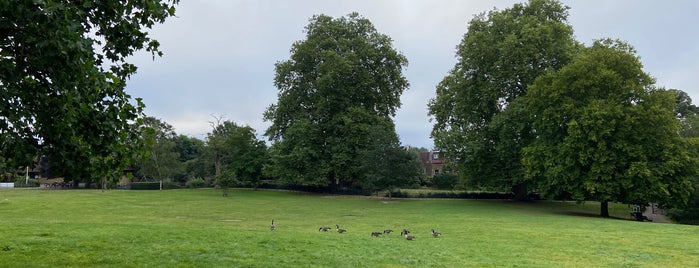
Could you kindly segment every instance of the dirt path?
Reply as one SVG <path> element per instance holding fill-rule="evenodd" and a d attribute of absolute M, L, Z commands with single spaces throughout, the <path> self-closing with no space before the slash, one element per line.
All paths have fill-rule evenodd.
<path fill-rule="evenodd" d="M 643 215 L 646 216 L 654 222 L 657 223 L 673 223 L 672 220 L 671 220 L 664 215 L 660 213 L 661 210 L 657 208 L 657 204 L 654 204 L 654 203 L 649 206 L 646 209 Z"/>

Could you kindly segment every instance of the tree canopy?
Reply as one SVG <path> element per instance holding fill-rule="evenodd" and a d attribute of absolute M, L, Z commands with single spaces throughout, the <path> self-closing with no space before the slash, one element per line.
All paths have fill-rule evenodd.
<path fill-rule="evenodd" d="M 264 115 L 264 119 L 272 123 L 264 134 L 273 141 L 271 170 L 281 179 L 288 182 L 320 186 L 351 184 L 354 179 L 361 177 L 359 152 L 371 144 L 370 127 L 386 119 L 391 119 L 400 105 L 400 96 L 409 85 L 401 70 L 407 65 L 407 58 L 392 48 L 392 40 L 387 36 L 378 32 L 369 20 L 354 12 L 346 17 L 334 18 L 324 15 L 313 16 L 305 30 L 307 39 L 293 43 L 290 58 L 275 65 L 275 85 L 279 90 L 277 103 L 269 106 Z M 388 130 L 395 135 L 395 130 L 392 124 Z"/>
<path fill-rule="evenodd" d="M 253 128 L 249 126 L 240 126 L 233 122 L 229 121 L 224 121 L 215 124 L 212 132 L 208 134 L 207 143 L 214 163 L 217 182 L 224 190 L 224 195 L 227 195 L 226 188 L 232 186 L 236 183 L 245 183 L 256 188 L 262 178 L 263 167 L 266 163 L 267 157 L 267 147 L 265 143 L 257 138 L 256 134 Z"/>
<path fill-rule="evenodd" d="M 360 169 L 364 176 L 360 183 L 362 188 L 371 192 L 378 191 L 388 190 L 390 196 L 390 191 L 396 188 L 413 186 L 419 184 L 419 177 L 421 174 L 421 169 L 417 157 L 417 153 L 411 151 L 401 146 L 397 136 L 388 130 L 393 129 L 379 123 L 370 128 L 370 134 L 371 142 L 369 146 L 359 153 L 361 160 L 362 158 Z M 388 119 L 383 124 L 393 124 Z"/>
<path fill-rule="evenodd" d="M 527 126 L 519 118 L 522 114 L 511 108 L 511 103 L 527 92 L 529 86 L 536 78 L 549 71 L 559 69 L 569 62 L 579 45 L 574 39 L 572 27 L 567 23 L 568 8 L 553 0 L 532 0 L 525 4 L 515 4 L 512 8 L 492 11 L 478 15 L 469 22 L 468 29 L 457 49 L 457 64 L 436 87 L 436 97 L 429 102 L 428 107 L 434 123 L 432 134 L 436 147 L 452 162 L 456 164 L 459 173 L 470 185 L 495 187 L 524 186 L 524 170 L 521 165 L 521 149 L 526 143 Z"/>
<path fill-rule="evenodd" d="M 174 15 L 176 0 L 114 1 L 40 1 L 3 1 L 0 5 L 0 153 L 15 166 L 31 165 L 33 158 L 42 155 L 50 157 L 54 171 L 71 178 L 118 175 L 128 159 L 132 159 L 133 145 L 138 138 L 130 125 L 142 115 L 143 104 L 140 99 L 133 100 L 124 90 L 126 80 L 136 72 L 136 66 L 125 61 L 134 51 L 144 49 L 160 56 L 158 41 L 149 38 L 148 29 Z"/>
<path fill-rule="evenodd" d="M 180 160 L 180 154 L 175 148 L 176 145 L 174 141 L 176 134 L 172 126 L 165 122 L 153 117 L 144 117 L 139 131 L 144 142 L 145 156 L 136 158 L 135 165 L 139 176 L 146 180 L 173 180 L 176 175 L 182 173 L 184 168 Z"/>
<path fill-rule="evenodd" d="M 533 84 L 523 101 L 532 121 L 534 141 L 523 149 L 524 154 L 523 161 L 528 176 L 538 182 L 540 191 L 549 197 L 566 196 L 581 201 L 595 199 L 602 202 L 601 214 L 607 217 L 606 202 L 620 202 L 630 204 L 645 204 L 651 201 L 685 203 L 692 189 L 691 179 L 696 175 L 695 164 L 679 134 L 680 125 L 675 116 L 676 96 L 673 92 L 658 90 L 653 86 L 654 80 L 642 70 L 642 65 L 631 46 L 622 42 L 605 39 L 596 42 L 589 48 L 584 50 L 560 71 L 547 73 Z"/>

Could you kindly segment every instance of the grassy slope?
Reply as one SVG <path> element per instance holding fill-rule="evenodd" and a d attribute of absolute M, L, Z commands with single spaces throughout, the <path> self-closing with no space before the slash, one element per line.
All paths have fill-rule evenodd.
<path fill-rule="evenodd" d="M 525 267 L 699 267 L 699 228 L 695 226 L 644 223 L 627 220 L 597 218 L 598 203 L 581 205 L 557 202 L 517 203 L 506 201 L 442 200 L 384 200 L 323 196 L 276 192 L 232 191 L 230 198 L 222 198 L 219 190 L 130 191 L 88 191 L 0 190 L 0 241 L 0 256 L 0 267 L 55 267 L 60 266 L 83 267 L 233 267 L 237 266 L 254 267 L 461 267 L 465 266 L 490 267 L 514 266 Z M 372 231 L 380 231 L 387 228 L 411 230 L 418 238 L 414 241 L 407 241 L 395 233 L 378 238 L 369 236 Z M 336 225 L 349 229 L 347 234 L 318 232 L 318 227 Z M 612 206 L 612 214 L 624 218 L 630 210 L 625 206 Z M 435 239 L 430 236 L 431 227 L 443 232 L 443 236 Z M 268 229 L 273 217 L 279 229 L 273 232 Z"/>

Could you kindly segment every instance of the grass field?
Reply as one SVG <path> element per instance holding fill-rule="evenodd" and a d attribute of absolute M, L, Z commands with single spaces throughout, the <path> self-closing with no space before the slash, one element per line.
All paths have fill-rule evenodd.
<path fill-rule="evenodd" d="M 224 199 L 219 189 L 150 191 L 48 190 L 15 190 L 0 190 L 0 267 L 699 267 L 699 226 L 633 222 L 627 216 L 630 209 L 624 205 L 611 205 L 611 214 L 619 219 L 596 218 L 600 204 L 592 202 L 581 205 L 563 202 L 518 203 L 509 201 L 379 199 L 317 195 L 283 192 L 236 190 Z M 399 231 L 407 227 L 417 238 L 409 242 L 395 233 L 376 238 L 369 235 L 373 231 L 381 231 L 387 228 Z M 318 232 L 320 226 L 336 226 L 348 229 L 346 234 Z M 433 228 L 444 234 L 438 238 L 432 238 L 429 231 Z M 278 228 L 271 232 L 269 226 L 273 217 Z"/>

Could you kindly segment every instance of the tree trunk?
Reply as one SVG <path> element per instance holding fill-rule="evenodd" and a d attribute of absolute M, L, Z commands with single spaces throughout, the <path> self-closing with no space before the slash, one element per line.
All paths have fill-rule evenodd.
<path fill-rule="evenodd" d="M 221 158 L 222 158 L 218 148 L 216 148 L 214 160 L 215 174 L 216 177 L 220 176 L 221 170 L 222 161 Z"/>
<path fill-rule="evenodd" d="M 600 216 L 607 218 L 609 217 L 608 205 L 608 201 L 601 201 L 600 206 L 601 204 Z"/>
<path fill-rule="evenodd" d="M 518 201 L 523 201 L 527 200 L 527 196 L 528 194 L 527 190 L 527 186 L 525 182 L 514 185 L 512 188 L 512 190 L 514 194 L 514 199 Z"/>

